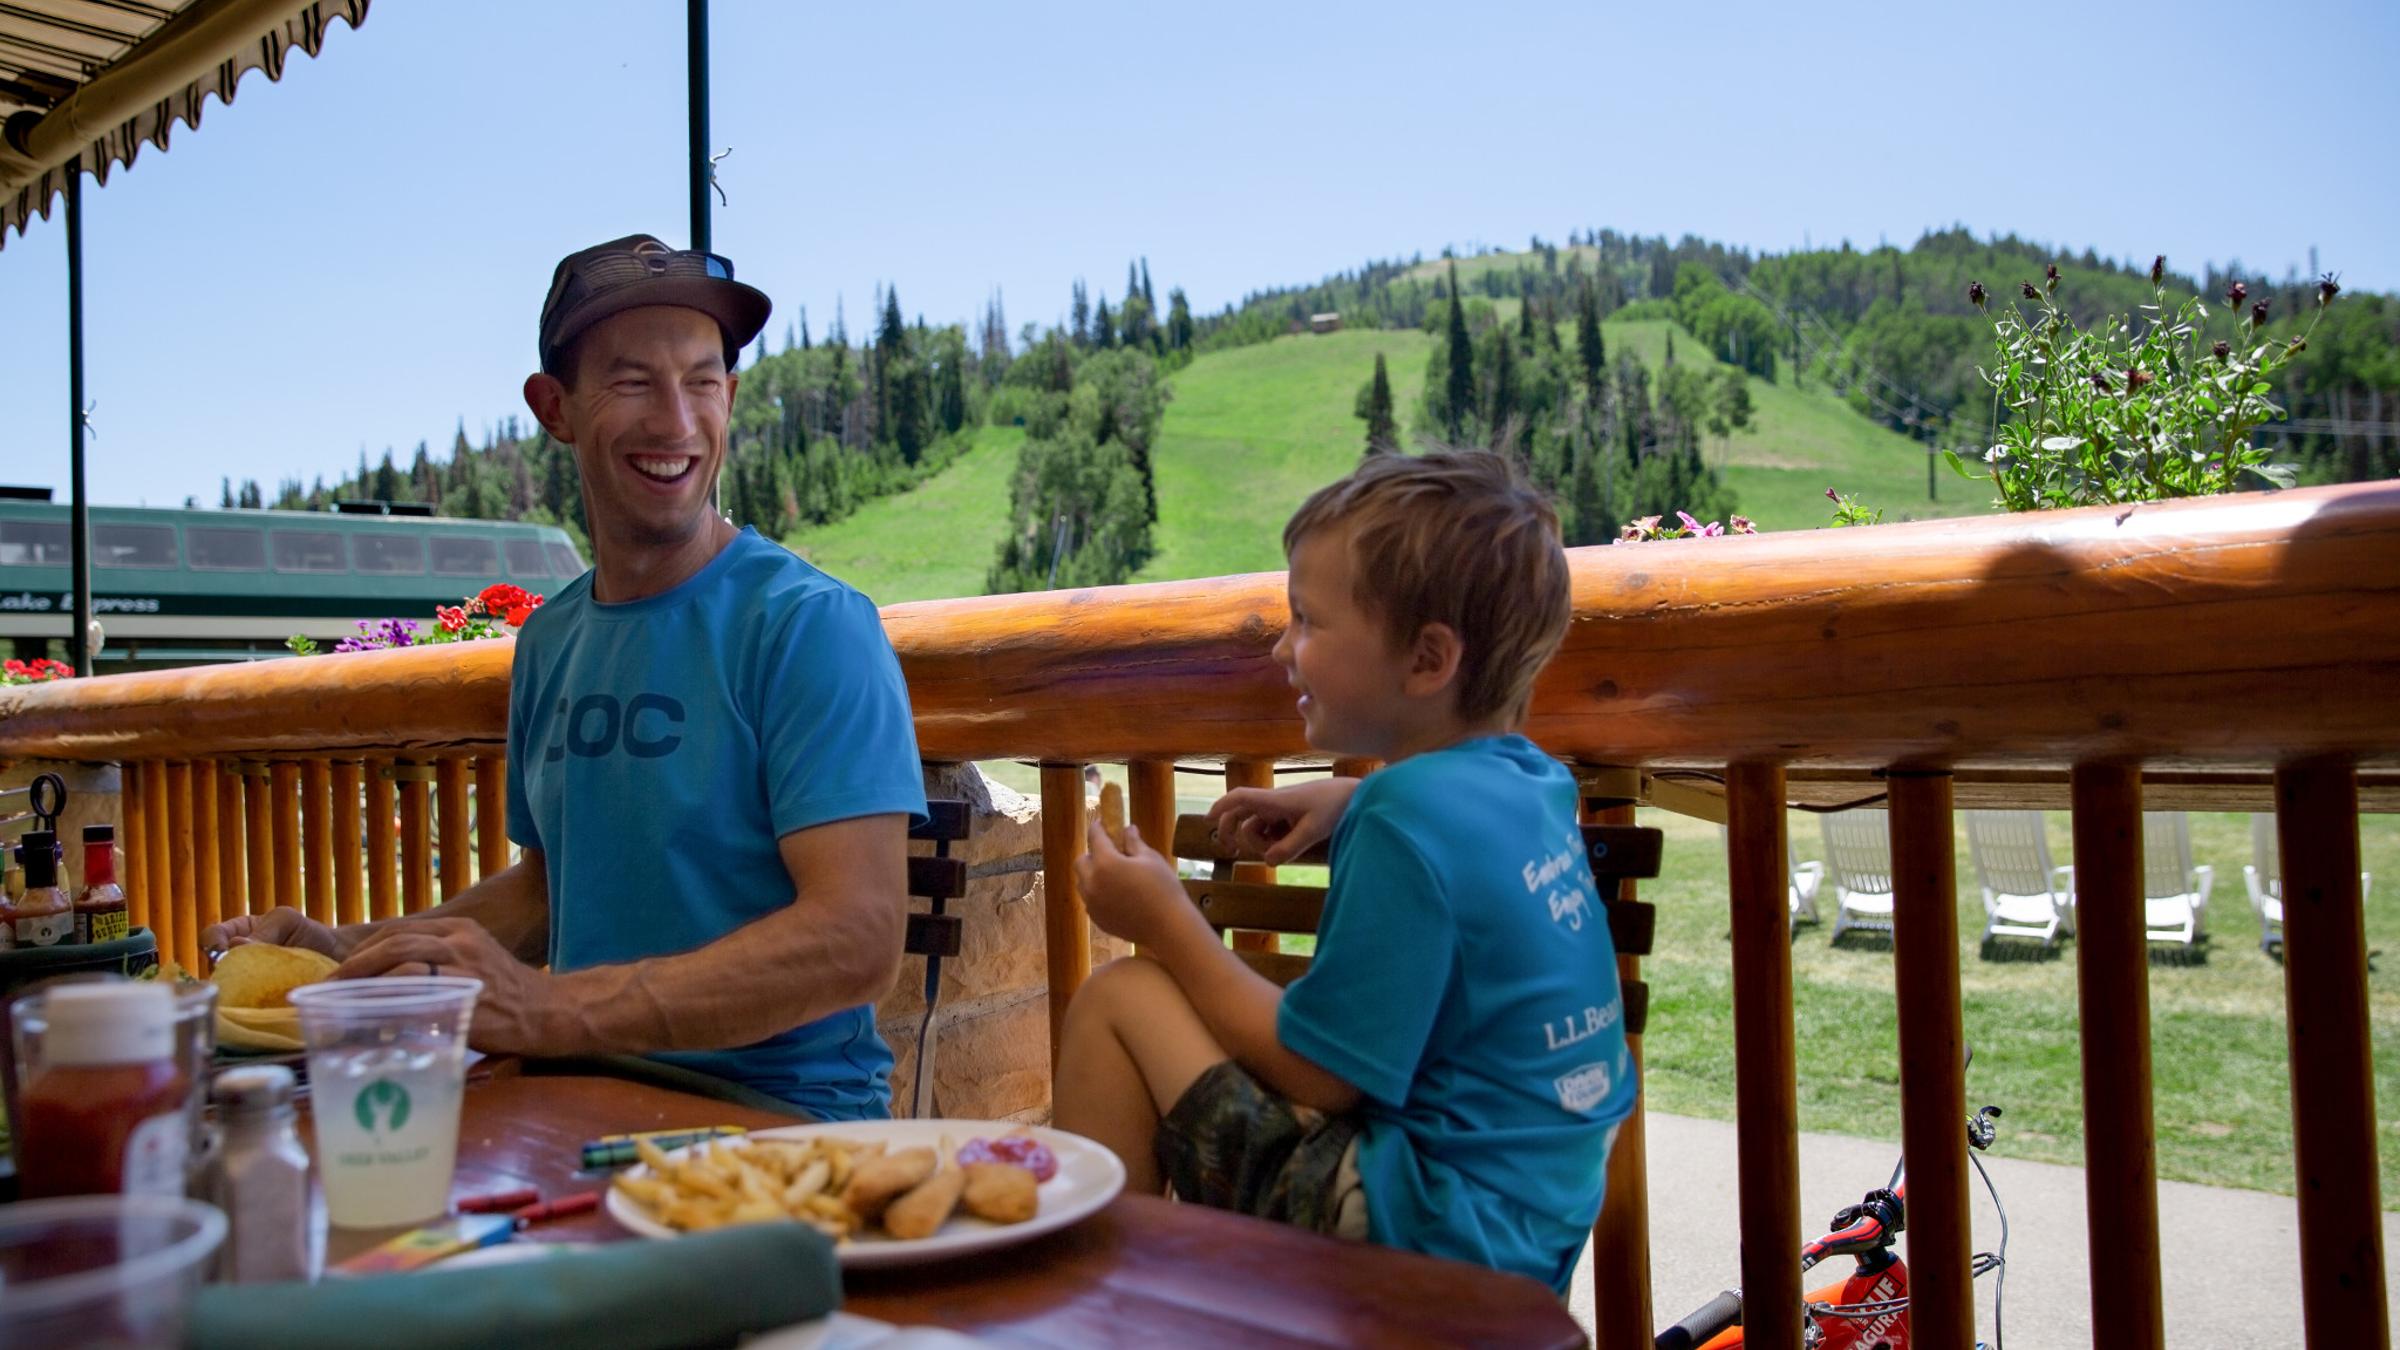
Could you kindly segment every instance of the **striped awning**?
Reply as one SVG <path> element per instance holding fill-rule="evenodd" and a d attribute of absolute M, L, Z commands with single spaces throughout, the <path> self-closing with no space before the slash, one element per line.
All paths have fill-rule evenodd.
<path fill-rule="evenodd" d="M 371 0 L 0 0 L 0 247 L 38 214 L 47 218 L 74 159 L 105 185 L 112 168 L 130 164 L 145 143 L 165 150 L 177 122 L 197 129 L 208 95 L 230 104 L 243 74 L 256 69 L 277 80 L 291 52 L 318 53 L 335 18 L 359 27 Z"/>

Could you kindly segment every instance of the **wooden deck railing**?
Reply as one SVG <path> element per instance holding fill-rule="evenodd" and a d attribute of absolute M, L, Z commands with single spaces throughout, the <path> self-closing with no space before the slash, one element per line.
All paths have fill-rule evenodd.
<path fill-rule="evenodd" d="M 1973 1344 L 1951 811 L 1955 800 L 2071 806 L 2079 861 L 2079 963 L 2095 1342 L 2113 1347 L 2162 1345 L 2138 816 L 2145 804 L 2277 809 L 2286 886 L 2286 966 L 2306 1337 L 2311 1346 L 2388 1345 L 2355 813 L 2400 806 L 2400 483 L 2157 505 L 1576 551 L 1574 628 L 1540 685 L 1529 730 L 1548 750 L 1588 772 L 1595 800 L 1670 794 L 1728 822 L 1744 1266 L 1752 1344 L 1797 1347 L 1800 1337 L 1795 1067 L 1782 831 L 1786 801 L 1889 794 L 1897 888 L 1896 987 L 1916 1333 L 1928 1346 Z M 225 911 L 292 902 L 329 921 L 417 910 L 506 861 L 499 788 L 511 648 L 498 643 L 127 676 L 0 691 L 0 756 L 121 763 L 131 889 L 167 948 L 189 962 L 198 928 Z M 1053 1008 L 1062 1008 L 1089 962 L 1072 872 L 1088 761 L 1130 763 L 1133 819 L 1166 835 L 1174 764 L 1219 763 L 1238 782 L 1308 757 L 1271 647 L 1285 618 L 1281 575 L 893 606 L 884 615 L 910 684 L 922 751 L 929 759 L 1041 761 Z M 1596 1259 L 1602 1345 L 1647 1345 L 1651 1327 L 1638 1119 L 1620 1149 Z"/>

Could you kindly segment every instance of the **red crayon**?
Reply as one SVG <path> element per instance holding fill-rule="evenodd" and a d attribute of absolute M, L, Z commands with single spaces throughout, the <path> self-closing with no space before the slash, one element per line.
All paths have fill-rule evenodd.
<path fill-rule="evenodd" d="M 601 1192 L 589 1191 L 565 1196 L 551 1202 L 534 1204 L 517 1210 L 514 1216 L 520 1229 L 546 1220 L 567 1217 L 587 1212 L 597 1208 L 601 1199 Z"/>
<path fill-rule="evenodd" d="M 455 1208 L 458 1213 L 496 1213 L 514 1211 L 536 1203 L 540 1198 L 538 1189 L 530 1186 L 506 1191 L 467 1197 L 456 1202 Z"/>

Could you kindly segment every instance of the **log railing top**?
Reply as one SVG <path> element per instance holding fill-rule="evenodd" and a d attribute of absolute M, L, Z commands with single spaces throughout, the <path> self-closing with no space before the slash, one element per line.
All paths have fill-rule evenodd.
<path fill-rule="evenodd" d="M 2400 483 L 2378 483 L 2134 506 L 1572 550 L 1575 624 L 1537 692 L 1530 732 L 1556 755 L 1596 763 L 1672 765 L 1771 760 L 1806 766 L 2051 767 L 2112 757 L 2163 766 L 2261 766 L 2322 753 L 2400 764 L 2400 720 L 2389 711 L 2400 682 Z M 1286 615 L 1280 572 L 1187 582 L 902 604 L 883 611 L 911 687 L 922 751 L 929 759 L 1040 758 L 1056 761 L 1305 755 L 1290 694 L 1268 654 Z M 0 758 L 110 759 L 377 748 L 434 751 L 502 740 L 512 643 L 477 643 L 418 650 L 147 673 L 0 690 Z"/>

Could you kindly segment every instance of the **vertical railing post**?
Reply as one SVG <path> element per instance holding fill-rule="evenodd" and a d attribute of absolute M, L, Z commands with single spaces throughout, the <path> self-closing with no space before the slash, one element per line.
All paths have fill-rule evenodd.
<path fill-rule="evenodd" d="M 1596 1346 L 1639 1346 L 1648 1344 L 1654 1333 L 1647 1196 L 1646 1091 L 1637 1094 L 1631 1114 L 1620 1124 L 1607 1164 L 1603 1207 L 1593 1228 L 1592 1280 Z M 1587 823 L 1629 826 L 1636 822 L 1635 807 L 1625 804 L 1586 810 Z M 1616 963 L 1621 988 L 1630 989 L 1641 977 L 1641 957 L 1620 952 Z M 1642 1036 L 1627 1036 L 1628 1053 L 1637 1079 L 1642 1070 Z M 1626 878 L 1618 883 L 1617 901 L 1628 904 L 1636 900 L 1635 881 Z"/>
<path fill-rule="evenodd" d="M 1799 1350 L 1802 1344 L 1796 1066 L 1785 846 L 1785 772 L 1779 764 L 1730 765 L 1726 780 L 1736 1076 L 1745 1345 L 1775 1350 Z"/>
<path fill-rule="evenodd" d="M 506 831 L 505 758 L 495 755 L 480 755 L 473 761 L 474 816 L 478 881 L 487 879 L 509 866 L 509 842 Z"/>
<path fill-rule="evenodd" d="M 1149 847 L 1171 855 L 1174 826 L 1178 812 L 1174 780 L 1174 763 L 1170 760 L 1135 760 L 1128 765 L 1128 819 Z"/>
<path fill-rule="evenodd" d="M 2376 1131 L 2355 774 L 2348 763 L 2315 761 L 2281 767 L 2274 780 L 2285 917 L 2284 952 L 2306 1343 L 2313 1348 L 2390 1346 Z"/>
<path fill-rule="evenodd" d="M 331 925 L 339 923 L 338 885 L 334 877 L 331 832 L 332 795 L 330 766 L 325 760 L 313 758 L 301 763 L 301 830 L 303 854 L 305 910 L 312 919 Z"/>
<path fill-rule="evenodd" d="M 1233 759 L 1226 766 L 1227 791 L 1243 788 L 1272 789 L 1275 785 L 1274 761 L 1270 759 Z M 1270 932 L 1235 930 L 1230 935 L 1231 946 L 1238 951 L 1273 952 L 1279 949 L 1279 935 Z M 1260 863 L 1236 863 L 1232 869 L 1232 879 L 1238 883 L 1274 884 L 1277 874 L 1277 868 Z"/>
<path fill-rule="evenodd" d="M 166 840 L 170 860 L 168 873 L 173 917 L 172 939 L 175 959 L 187 971 L 196 973 L 202 970 L 197 939 L 196 820 L 189 763 L 179 761 L 165 765 L 167 789 Z"/>
<path fill-rule="evenodd" d="M 165 762 L 150 759 L 140 765 L 144 801 L 147 808 L 143 843 L 147 884 L 152 896 L 150 918 L 162 960 L 180 951 L 174 877 L 170 853 L 170 840 L 175 827 Z"/>
<path fill-rule="evenodd" d="M 435 768 L 439 841 L 439 887 L 442 900 L 448 901 L 472 882 L 472 848 L 468 817 L 467 765 L 454 757 L 439 760 Z"/>
<path fill-rule="evenodd" d="M 1971 1347 L 1975 1340 L 1964 1080 L 1964 1037 L 1960 989 L 1952 786 L 1949 774 L 1894 771 L 1888 776 L 1894 893 L 1894 953 L 1907 1209 L 1911 1337 L 1929 1345 Z"/>
<path fill-rule="evenodd" d="M 214 765 L 215 789 L 217 798 L 216 821 L 222 836 L 218 844 L 219 900 L 221 918 L 251 913 L 242 833 L 243 811 L 242 779 L 235 761 L 223 761 Z"/>
<path fill-rule="evenodd" d="M 396 761 L 390 769 L 397 785 L 399 817 L 402 913 L 419 913 L 432 905 L 432 839 L 429 815 L 429 783 L 434 774 L 430 766 Z"/>
<path fill-rule="evenodd" d="M 367 884 L 368 919 L 378 921 L 397 917 L 400 912 L 395 879 L 398 856 L 394 771 L 396 766 L 389 758 L 368 759 L 362 767 L 365 807 L 365 861 Z"/>
<path fill-rule="evenodd" d="M 1087 914 L 1076 883 L 1075 864 L 1083 852 L 1086 814 L 1086 787 L 1081 764 L 1043 764 L 1040 769 L 1045 912 L 1044 926 L 1051 1039 L 1051 1065 L 1055 1074 L 1066 1009 L 1090 970 L 1091 940 Z"/>
<path fill-rule="evenodd" d="M 270 762 L 268 782 L 272 833 L 272 863 L 277 904 L 299 909 L 313 919 L 322 917 L 310 904 L 302 882 L 302 827 L 300 818 L 301 772 L 298 763 L 287 761 Z"/>
<path fill-rule="evenodd" d="M 219 801 L 220 771 L 215 761 L 202 758 L 191 763 L 194 829 L 194 877 L 197 925 L 203 930 L 220 922 L 224 916 L 221 886 Z"/>
<path fill-rule="evenodd" d="M 2134 1350 L 2164 1347 L 2157 1197 L 2140 777 L 2138 766 L 2075 765 L 2071 778 L 2076 942 L 2086 1165 L 2087 1221 L 2093 1344 Z"/>
<path fill-rule="evenodd" d="M 273 844 L 273 824 L 270 797 L 270 769 L 262 761 L 246 760 L 238 762 L 237 773 L 242 780 L 245 843 L 249 886 L 247 913 L 262 914 L 282 904 L 298 905 L 298 897 L 279 896 L 275 886 Z"/>
<path fill-rule="evenodd" d="M 120 804 L 123 826 L 120 842 L 124 860 L 122 882 L 128 893 L 128 918 L 131 926 L 151 928 L 155 938 L 157 910 L 153 903 L 148 872 L 148 836 L 152 806 L 147 796 L 145 775 L 139 762 L 126 760 L 120 764 Z"/>
<path fill-rule="evenodd" d="M 362 866 L 361 765 L 357 760 L 335 760 L 330 766 L 331 820 L 335 909 L 339 925 L 357 924 L 366 918 L 361 891 Z"/>

